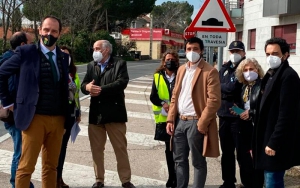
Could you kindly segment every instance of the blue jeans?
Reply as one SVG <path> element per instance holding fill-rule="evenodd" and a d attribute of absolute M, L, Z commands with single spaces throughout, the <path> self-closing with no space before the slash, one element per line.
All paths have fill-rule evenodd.
<path fill-rule="evenodd" d="M 11 177 L 10 182 L 12 186 L 12 188 L 15 188 L 15 181 L 16 171 L 18 166 L 19 160 L 21 156 L 22 146 L 22 138 L 21 131 L 14 126 L 16 125 L 11 125 L 7 123 L 4 123 L 6 130 L 8 131 L 12 138 L 14 145 L 14 152 L 12 160 L 11 171 Z M 30 188 L 34 188 L 33 184 L 30 181 Z"/>
<path fill-rule="evenodd" d="M 266 171 L 265 169 L 264 173 L 265 179 L 265 188 L 284 188 L 284 178 L 285 170 L 281 171 Z"/>

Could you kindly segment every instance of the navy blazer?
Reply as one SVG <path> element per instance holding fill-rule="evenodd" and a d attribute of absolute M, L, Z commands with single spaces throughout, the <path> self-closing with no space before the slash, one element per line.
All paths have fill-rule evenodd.
<path fill-rule="evenodd" d="M 4 107 L 13 104 L 14 104 L 14 115 L 15 123 L 16 127 L 22 130 L 26 130 L 29 126 L 32 120 L 36 110 L 36 106 L 39 98 L 40 62 L 42 53 L 37 45 L 31 44 L 17 47 L 14 55 L 0 66 L 0 98 Z M 63 79 L 63 86 L 65 91 L 65 95 L 66 107 L 68 104 L 68 63 L 69 59 L 68 54 L 64 53 L 57 47 L 56 48 L 57 59 L 61 59 L 62 65 L 62 69 L 63 74 L 61 78 Z M 8 82 L 9 76 L 16 74 L 18 82 L 18 87 L 16 98 L 9 93 Z M 65 116 L 67 118 L 67 110 Z"/>

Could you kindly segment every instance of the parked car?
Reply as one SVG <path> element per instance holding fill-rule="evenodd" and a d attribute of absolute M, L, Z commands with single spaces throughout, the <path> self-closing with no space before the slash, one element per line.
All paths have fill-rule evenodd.
<path fill-rule="evenodd" d="M 178 54 L 179 58 L 185 58 L 186 57 L 185 50 L 184 49 L 180 49 L 179 51 L 178 49 Z"/>

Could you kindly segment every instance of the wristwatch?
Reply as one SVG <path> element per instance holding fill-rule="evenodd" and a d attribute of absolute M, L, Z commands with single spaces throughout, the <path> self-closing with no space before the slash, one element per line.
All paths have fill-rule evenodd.
<path fill-rule="evenodd" d="M 162 101 L 161 103 L 162 107 L 166 102 L 167 101 Z"/>

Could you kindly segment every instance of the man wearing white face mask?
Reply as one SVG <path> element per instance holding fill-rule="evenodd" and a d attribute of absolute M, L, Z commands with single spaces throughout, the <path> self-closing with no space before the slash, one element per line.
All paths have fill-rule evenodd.
<path fill-rule="evenodd" d="M 194 179 L 193 188 L 204 188 L 207 172 L 206 157 L 219 157 L 219 152 L 218 135 L 217 131 L 216 112 L 220 105 L 221 94 L 220 89 L 220 83 L 217 70 L 202 59 L 200 54 L 202 53 L 204 48 L 203 41 L 196 37 L 194 37 L 187 40 L 185 44 L 186 58 L 187 56 L 188 61 L 184 66 L 180 66 L 177 72 L 177 76 L 169 109 L 167 120 L 167 133 L 173 136 L 174 140 L 173 146 L 173 155 L 175 164 L 177 180 L 177 188 L 187 188 L 189 180 L 189 151 L 191 151 L 192 159 L 192 163 L 194 167 Z"/>
<path fill-rule="evenodd" d="M 93 50 L 94 50 L 93 57 L 94 61 L 90 62 L 87 67 L 87 72 L 81 85 L 81 91 L 85 94 L 91 96 L 90 104 L 88 132 L 91 148 L 93 158 L 96 182 L 93 184 L 92 188 L 100 188 L 104 187 L 104 175 L 105 171 L 104 164 L 104 152 L 107 134 L 114 149 L 117 161 L 117 168 L 122 187 L 129 188 L 136 188 L 131 182 L 131 170 L 127 150 L 127 140 L 125 136 L 126 132 L 127 113 L 125 105 L 125 96 L 124 91 L 127 86 L 129 79 L 127 68 L 126 61 L 112 57 L 112 46 L 108 40 L 99 40 L 94 43 Z"/>
<path fill-rule="evenodd" d="M 228 62 L 223 65 L 219 72 L 219 76 L 221 84 L 221 106 L 217 113 L 219 117 L 219 133 L 220 141 L 222 152 L 221 164 L 222 170 L 222 175 L 223 183 L 219 188 L 235 188 L 235 184 L 236 180 L 235 175 L 236 170 L 235 157 L 235 148 L 236 150 L 238 145 L 239 125 L 239 118 L 237 115 L 231 114 L 229 109 L 235 104 L 239 106 L 243 103 L 241 102 L 240 96 L 242 89 L 242 84 L 238 82 L 235 73 L 236 69 L 241 61 L 245 59 L 245 49 L 244 44 L 240 41 L 234 41 L 229 45 L 230 59 Z"/>
<path fill-rule="evenodd" d="M 284 178 L 285 170 L 297 165 L 300 165 L 300 151 L 299 147 L 300 139 L 300 117 L 300 83 L 298 74 L 293 68 L 289 66 L 288 57 L 289 57 L 290 47 L 284 39 L 278 38 L 272 38 L 267 40 L 265 46 L 265 51 L 267 58 L 266 62 L 269 67 L 269 69 L 263 78 L 261 84 L 261 91 L 259 97 L 260 100 L 257 106 L 254 126 L 253 145 L 253 152 L 254 168 L 264 170 L 266 188 L 284 188 Z"/>

